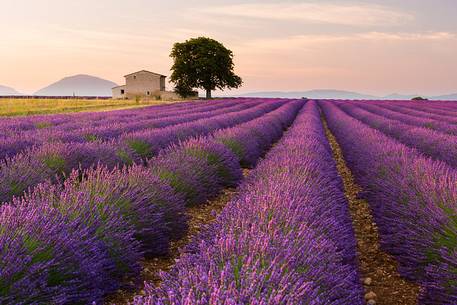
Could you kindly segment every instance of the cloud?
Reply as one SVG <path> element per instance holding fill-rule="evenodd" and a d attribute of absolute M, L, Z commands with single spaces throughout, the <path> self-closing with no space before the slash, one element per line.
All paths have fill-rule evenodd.
<path fill-rule="evenodd" d="M 386 6 L 362 4 L 335 4 L 315 2 L 299 3 L 259 3 L 239 4 L 201 8 L 197 9 L 200 13 L 239 17 L 286 21 L 296 21 L 321 24 L 333 24 L 359 26 L 366 26 L 399 25 L 407 23 L 414 20 L 414 16 L 408 13 L 395 10 Z"/>
<path fill-rule="evenodd" d="M 457 48 L 457 32 L 374 32 L 369 31 L 352 34 L 292 35 L 277 38 L 253 39 L 238 45 L 234 49 L 240 73 L 249 87 L 261 90 L 272 88 L 276 90 L 300 90 L 316 88 L 326 88 L 347 89 L 378 94 L 388 94 L 392 92 L 420 92 L 424 94 L 455 91 L 455 81 L 457 73 L 457 64 L 454 53 Z"/>
<path fill-rule="evenodd" d="M 372 32 L 364 33 L 353 36 L 358 39 L 377 40 L 389 40 L 412 41 L 431 41 L 448 40 L 452 40 L 457 39 L 457 34 L 449 32 L 440 32 L 406 33 L 394 33 Z"/>
<path fill-rule="evenodd" d="M 351 34 L 337 35 L 318 34 L 314 35 L 298 35 L 264 39 L 258 39 L 245 42 L 237 47 L 238 49 L 247 52 L 257 52 L 261 50 L 265 52 L 283 50 L 294 50 L 299 49 L 304 53 L 307 49 L 322 48 L 327 47 L 336 43 L 339 45 L 347 43 L 384 42 L 436 42 L 457 41 L 457 33 L 447 32 L 420 32 L 416 33 L 400 32 L 393 33 L 383 32 L 364 32 Z"/>

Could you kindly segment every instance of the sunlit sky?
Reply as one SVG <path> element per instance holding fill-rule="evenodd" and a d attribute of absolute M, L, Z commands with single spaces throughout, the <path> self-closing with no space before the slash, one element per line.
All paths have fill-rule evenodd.
<path fill-rule="evenodd" d="M 293 91 L 325 88 L 350 90 L 380 95 L 397 92 L 433 95 L 457 92 L 457 0 L 390 0 L 346 1 L 342 0 L 282 1 L 261 0 L 249 1 L 207 0 L 199 1 L 127 0 L 0 0 L 0 84 L 10 86 L 24 93 L 31 93 L 66 76 L 77 74 L 88 74 L 123 83 L 123 75 L 141 69 L 146 69 L 167 75 L 171 66 L 169 55 L 173 43 L 197 36 L 208 36 L 218 40 L 234 51 L 237 73 L 244 79 L 244 86 L 234 93 L 271 90 Z"/>

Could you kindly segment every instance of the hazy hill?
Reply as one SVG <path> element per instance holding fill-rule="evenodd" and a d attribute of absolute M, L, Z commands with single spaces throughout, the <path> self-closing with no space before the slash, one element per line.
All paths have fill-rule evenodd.
<path fill-rule="evenodd" d="M 3 96 L 10 95 L 21 95 L 21 93 L 20 93 L 14 89 L 10 87 L 0 85 L 0 95 L 5 95 Z"/>
<path fill-rule="evenodd" d="M 448 95 L 436 96 L 425 96 L 418 94 L 397 94 L 397 93 L 385 96 L 376 96 L 360 93 L 348 91 L 340 90 L 324 90 L 294 91 L 286 91 L 284 92 L 280 91 L 276 91 L 254 92 L 250 93 L 242 94 L 242 96 L 251 97 L 256 97 L 289 98 L 298 98 L 305 97 L 313 99 L 367 99 L 374 100 L 372 99 L 395 100 L 409 100 L 414 97 L 421 96 L 434 100 L 457 100 L 457 93 Z"/>
<path fill-rule="evenodd" d="M 251 93 L 243 94 L 243 96 L 252 97 L 263 97 L 286 98 L 298 98 L 305 97 L 315 99 L 330 99 L 334 98 L 343 99 L 374 99 L 378 97 L 373 96 L 349 91 L 337 90 L 311 90 L 309 91 L 301 91 L 283 92 L 279 91 L 261 92 L 255 92 Z"/>
<path fill-rule="evenodd" d="M 113 82 L 93 76 L 80 74 L 78 75 L 67 77 L 37 91 L 34 95 L 49 96 L 111 96 L 112 94 L 111 88 L 112 88 L 118 85 Z"/>
<path fill-rule="evenodd" d="M 453 94 L 439 96 L 435 96 L 430 98 L 430 99 L 437 100 L 456 100 L 457 102 L 457 93 Z"/>
<path fill-rule="evenodd" d="M 394 94 L 387 96 L 383 97 L 383 99 L 390 100 L 409 100 L 415 97 L 421 96 L 430 100 L 456 100 L 457 102 L 457 93 L 455 94 L 444 95 L 438 96 L 428 96 L 419 94 L 411 95 Z"/>
<path fill-rule="evenodd" d="M 411 100 L 412 98 L 420 96 L 419 94 L 399 94 L 395 93 L 387 96 L 382 97 L 383 99 L 390 100 Z"/>

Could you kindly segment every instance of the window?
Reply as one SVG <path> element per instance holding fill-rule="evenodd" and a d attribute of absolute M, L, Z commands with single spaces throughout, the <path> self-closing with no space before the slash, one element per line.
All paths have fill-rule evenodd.
<path fill-rule="evenodd" d="M 125 90 L 123 89 L 120 90 L 120 91 L 122 95 L 125 94 Z"/>
<path fill-rule="evenodd" d="M 133 79 L 136 79 L 136 75 L 135 76 L 134 74 Z"/>

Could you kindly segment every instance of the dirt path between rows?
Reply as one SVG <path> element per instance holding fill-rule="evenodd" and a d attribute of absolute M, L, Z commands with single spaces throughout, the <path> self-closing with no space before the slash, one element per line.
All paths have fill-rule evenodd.
<path fill-rule="evenodd" d="M 356 183 L 350 170 L 347 166 L 343 156 L 342 151 L 336 139 L 329 129 L 323 117 L 323 122 L 328 140 L 329 140 L 337 166 L 338 171 L 344 183 L 345 194 L 349 203 L 350 212 L 357 242 L 357 252 L 362 279 L 365 289 L 365 298 L 367 304 L 390 305 L 416 305 L 418 302 L 419 286 L 407 281 L 398 274 L 397 269 L 397 263 L 393 257 L 382 251 L 380 247 L 378 230 L 367 202 L 357 197 L 362 188 Z"/>
<path fill-rule="evenodd" d="M 166 272 L 171 270 L 180 255 L 180 250 L 184 247 L 207 225 L 213 222 L 224 208 L 229 201 L 233 198 L 236 193 L 236 189 L 232 188 L 224 189 L 218 197 L 204 204 L 187 208 L 188 224 L 189 227 L 186 235 L 181 240 L 170 242 L 170 254 L 166 256 L 148 259 L 141 262 L 142 267 L 141 280 L 141 286 L 134 291 L 120 290 L 114 295 L 107 299 L 106 304 L 115 305 L 125 305 L 132 301 L 135 296 L 144 294 L 144 282 L 152 283 L 157 286 L 161 285 L 161 279 L 159 275 L 160 270 Z M 244 178 L 249 174 L 250 170 L 244 168 L 243 172 Z"/>

